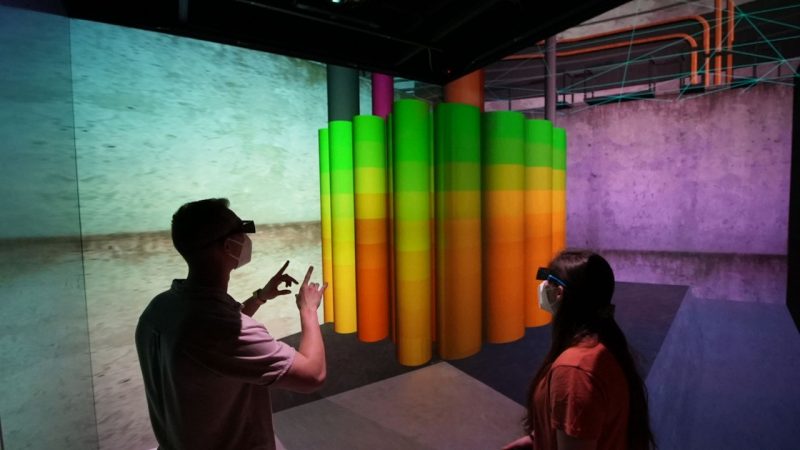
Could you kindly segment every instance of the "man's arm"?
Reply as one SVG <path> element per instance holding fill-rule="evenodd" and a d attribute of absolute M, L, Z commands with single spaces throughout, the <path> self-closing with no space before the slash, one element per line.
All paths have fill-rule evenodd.
<path fill-rule="evenodd" d="M 255 313 L 265 302 L 260 300 L 255 294 L 242 302 L 242 306 L 241 313 L 246 315 L 252 318 Z"/>
<path fill-rule="evenodd" d="M 325 351 L 318 319 L 317 312 L 324 291 L 327 286 L 327 282 L 321 286 L 317 283 L 308 283 L 314 267 L 309 267 L 308 271 L 296 297 L 297 305 L 299 310 L 301 323 L 301 338 L 300 345 L 292 365 L 288 370 L 274 385 L 289 390 L 306 393 L 315 391 L 322 386 L 326 378 L 326 362 Z"/>
<path fill-rule="evenodd" d="M 298 283 L 295 279 L 289 275 L 284 273 L 289 263 L 288 259 L 281 268 L 268 282 L 264 288 L 256 290 L 251 297 L 242 302 L 242 307 L 241 312 L 251 318 L 259 308 L 269 300 L 281 295 L 289 294 L 291 291 L 288 289 L 280 289 L 280 284 L 285 284 L 286 288 L 291 287 L 292 283 Z"/>

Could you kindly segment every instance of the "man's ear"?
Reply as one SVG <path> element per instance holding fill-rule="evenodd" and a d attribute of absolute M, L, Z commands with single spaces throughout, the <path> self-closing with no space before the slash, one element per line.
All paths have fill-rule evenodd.
<path fill-rule="evenodd" d="M 564 291 L 564 287 L 560 285 L 557 286 L 556 296 L 556 300 L 560 302 L 563 298 Z"/>
<path fill-rule="evenodd" d="M 224 254 L 229 255 L 237 255 L 240 249 L 239 244 L 229 237 L 225 237 L 219 245 Z"/>

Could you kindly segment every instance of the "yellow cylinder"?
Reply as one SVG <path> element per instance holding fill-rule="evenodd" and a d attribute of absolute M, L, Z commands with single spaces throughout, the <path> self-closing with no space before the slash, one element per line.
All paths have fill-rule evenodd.
<path fill-rule="evenodd" d="M 338 333 L 351 333 L 357 331 L 356 302 L 355 232 L 353 160 L 352 125 L 351 121 L 330 121 L 329 126 L 330 152 L 332 237 L 334 310 L 334 330 Z"/>

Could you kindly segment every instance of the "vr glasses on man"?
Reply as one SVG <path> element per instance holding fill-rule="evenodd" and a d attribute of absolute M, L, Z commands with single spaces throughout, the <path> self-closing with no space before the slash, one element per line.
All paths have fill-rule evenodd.
<path fill-rule="evenodd" d="M 250 220 L 241 220 L 234 229 L 227 234 L 246 233 L 251 234 L 256 232 L 255 228 L 254 221 Z"/>
<path fill-rule="evenodd" d="M 186 247 L 190 249 L 198 249 L 206 247 L 213 243 L 235 234 L 242 233 L 252 234 L 256 232 L 255 228 L 254 221 L 250 220 L 237 220 L 232 226 L 232 227 L 221 234 L 217 236 L 212 236 L 207 238 L 202 241 L 187 245 Z"/>

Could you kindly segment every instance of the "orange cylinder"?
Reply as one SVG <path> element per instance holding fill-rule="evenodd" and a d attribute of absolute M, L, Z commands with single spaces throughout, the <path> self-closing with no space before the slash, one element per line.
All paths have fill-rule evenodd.
<path fill-rule="evenodd" d="M 444 88 L 444 101 L 450 103 L 461 103 L 478 107 L 482 112 L 484 108 L 484 80 L 485 78 L 483 70 L 478 70 L 473 72 L 446 84 Z"/>

